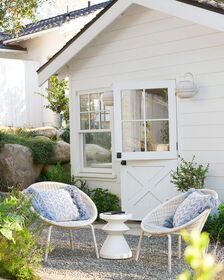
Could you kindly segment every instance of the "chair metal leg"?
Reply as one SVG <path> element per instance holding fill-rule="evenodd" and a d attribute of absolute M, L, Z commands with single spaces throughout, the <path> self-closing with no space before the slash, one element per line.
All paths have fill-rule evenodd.
<path fill-rule="evenodd" d="M 99 254 L 97 244 L 95 235 L 95 231 L 93 225 L 90 225 L 90 226 L 92 233 L 94 244 L 96 255 L 97 259 L 99 259 Z"/>
<path fill-rule="evenodd" d="M 182 239 L 180 234 L 178 237 L 178 258 L 181 259 L 181 249 Z"/>
<path fill-rule="evenodd" d="M 69 231 L 70 245 L 72 250 L 74 250 L 73 236 L 73 232 L 71 228 Z"/>
<path fill-rule="evenodd" d="M 50 242 L 52 229 L 53 226 L 49 226 L 48 234 L 47 239 L 45 253 L 44 262 L 47 262 L 48 256 L 48 254 Z"/>
<path fill-rule="evenodd" d="M 141 232 L 138 244 L 136 255 L 135 260 L 138 261 L 140 253 L 141 246 L 142 240 L 144 236 L 144 231 L 141 231 Z"/>
<path fill-rule="evenodd" d="M 167 235 L 168 239 L 168 270 L 170 274 L 171 272 L 171 265 L 172 251 L 172 242 L 171 235 Z"/>

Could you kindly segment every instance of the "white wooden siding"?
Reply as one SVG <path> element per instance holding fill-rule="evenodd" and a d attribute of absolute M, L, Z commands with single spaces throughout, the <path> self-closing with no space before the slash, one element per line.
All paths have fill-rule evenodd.
<path fill-rule="evenodd" d="M 97 88 L 102 87 L 111 87 L 114 83 L 125 82 L 131 80 L 139 81 L 173 79 L 179 80 L 188 70 L 194 74 L 200 92 L 193 98 L 189 100 L 178 100 L 178 128 L 179 154 L 189 160 L 195 155 L 199 163 L 210 163 L 209 177 L 206 182 L 207 186 L 217 190 L 224 200 L 224 80 L 224 33 L 220 32 L 165 14 L 135 6 L 128 10 L 84 49 L 71 61 L 70 66 L 73 90 Z M 116 180 L 113 184 L 120 184 Z"/>
<path fill-rule="evenodd" d="M 36 94 L 39 90 L 38 87 L 36 71 L 38 64 L 32 61 L 27 61 L 7 59 L 1 59 L 0 62 L 0 126 L 31 127 L 42 126 L 42 101 L 40 96 Z"/>

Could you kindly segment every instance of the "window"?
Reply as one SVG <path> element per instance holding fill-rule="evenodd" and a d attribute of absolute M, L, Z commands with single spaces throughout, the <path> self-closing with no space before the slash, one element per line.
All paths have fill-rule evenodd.
<path fill-rule="evenodd" d="M 136 85 L 122 85 L 115 90 L 115 116 L 117 117 L 115 130 L 120 132 L 117 137 L 115 134 L 116 150 L 118 154 L 118 158 L 125 159 L 149 159 L 170 158 L 176 156 L 176 147 L 175 100 L 175 88 L 173 82 L 168 81 L 166 82 L 143 83 Z"/>
<path fill-rule="evenodd" d="M 112 163 L 112 157 L 111 122 L 111 118 L 110 107 L 104 105 L 102 98 L 103 92 L 93 92 L 86 94 L 80 94 L 79 98 L 80 106 L 80 129 L 79 131 L 81 139 L 82 161 L 82 167 L 83 171 L 90 172 L 99 172 L 103 171 L 107 173 L 111 173 Z"/>

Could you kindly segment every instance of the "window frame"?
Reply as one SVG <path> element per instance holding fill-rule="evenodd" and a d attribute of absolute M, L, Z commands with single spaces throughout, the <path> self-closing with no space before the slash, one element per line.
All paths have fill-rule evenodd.
<path fill-rule="evenodd" d="M 113 175 L 113 133 L 112 135 L 113 127 L 113 118 L 112 109 L 110 108 L 111 119 L 110 122 L 110 128 L 108 129 L 100 129 L 102 128 L 96 129 L 81 129 L 81 118 L 80 98 L 81 95 L 87 95 L 108 91 L 108 89 L 103 88 L 105 89 L 97 88 L 99 89 L 88 90 L 84 90 L 76 91 L 77 113 L 77 118 L 78 124 L 77 128 L 78 128 L 77 134 L 79 146 L 79 156 L 80 160 L 79 175 L 92 174 L 94 177 L 94 173 L 96 175 L 105 174 L 106 176 Z M 95 132 L 99 133 L 102 132 L 110 132 L 111 134 L 111 144 L 112 156 L 111 167 L 107 168 L 99 167 L 100 168 L 94 167 L 85 167 L 84 164 L 84 151 L 83 147 L 84 143 L 84 134 L 87 133 L 93 133 Z"/>
<path fill-rule="evenodd" d="M 115 138 L 115 151 L 117 160 L 148 160 L 171 159 L 177 159 L 177 138 L 176 115 L 176 98 L 175 91 L 176 85 L 175 80 L 165 80 L 163 81 L 155 81 L 129 82 L 121 83 L 114 85 L 113 89 L 114 95 L 114 113 L 115 117 L 114 124 L 116 133 Z M 168 109 L 169 131 L 169 151 L 163 151 L 133 152 L 123 152 L 123 144 L 122 121 L 122 90 L 135 90 L 144 89 L 142 90 L 151 89 L 158 89 L 161 88 L 168 88 Z"/>

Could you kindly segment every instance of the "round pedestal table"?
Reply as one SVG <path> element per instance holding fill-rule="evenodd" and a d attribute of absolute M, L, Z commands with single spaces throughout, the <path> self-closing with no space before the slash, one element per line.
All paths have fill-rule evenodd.
<path fill-rule="evenodd" d="M 130 258 L 132 257 L 132 253 L 130 248 L 124 236 L 124 233 L 128 231 L 129 227 L 125 224 L 125 221 L 129 220 L 133 217 L 132 216 L 131 214 L 119 214 L 113 215 L 101 213 L 100 216 L 101 219 L 107 221 L 107 223 L 102 229 L 107 233 L 107 237 L 100 251 L 100 257 L 107 259 L 125 259 Z"/>

